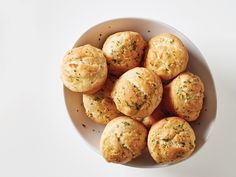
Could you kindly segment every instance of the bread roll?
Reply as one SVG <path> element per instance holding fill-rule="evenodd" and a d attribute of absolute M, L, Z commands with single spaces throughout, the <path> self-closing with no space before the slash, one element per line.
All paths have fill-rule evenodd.
<path fill-rule="evenodd" d="M 195 146 L 195 134 L 193 130 L 189 124 L 184 119 L 177 117 L 168 117 L 170 118 L 165 118 L 159 121 L 152 126 L 149 132 L 148 137 L 148 148 L 150 153 L 152 157 L 156 162 L 156 163 L 167 164 L 173 163 L 187 158 L 191 155 L 194 150 Z"/>
<path fill-rule="evenodd" d="M 114 119 L 108 123 L 103 132 L 102 135 L 100 143 L 100 150 L 103 156 L 108 162 L 119 163 L 123 164 L 128 162 L 139 155 L 140 155 L 146 146 L 146 143 L 147 131 L 143 125 L 135 120 L 132 119 L 124 116 L 122 116 Z"/>
<path fill-rule="evenodd" d="M 184 72 L 186 73 L 183 73 L 178 76 L 164 88 L 164 96 L 163 100 L 165 107 L 165 108 L 170 114 L 178 116 L 183 118 L 188 121 L 193 121 L 197 119 L 198 118 L 203 105 L 204 91 L 204 87 L 203 83 L 199 77 L 189 72 Z"/>
<path fill-rule="evenodd" d="M 179 38 L 171 34 L 161 34 L 151 38 L 151 39 L 148 44 L 148 48 L 144 65 L 145 65 L 146 68 L 150 69 L 156 73 L 163 80 L 169 80 L 173 78 L 186 69 L 189 57 L 188 54 L 187 50 Z"/>
<path fill-rule="evenodd" d="M 116 75 L 120 75 L 129 70 L 135 67 L 139 66 L 139 65 L 141 61 L 144 49 L 146 45 L 146 42 L 140 34 L 136 32 L 128 31 L 124 31 L 126 32 L 119 32 L 112 35 L 107 38 L 103 46 L 103 51 L 107 59 L 108 66 L 109 70 L 109 72 Z"/>
<path fill-rule="evenodd" d="M 139 67 L 130 70 L 125 73 L 120 77 L 116 83 L 112 92 L 112 98 L 115 103 L 118 110 L 124 114 L 133 118 L 143 118 L 152 114 L 152 113 L 159 104 L 162 98 L 162 94 L 163 90 L 161 81 L 159 77 L 153 72 L 145 68 Z"/>
<path fill-rule="evenodd" d="M 100 89 L 106 81 L 108 69 L 107 68 L 106 59 L 103 54 L 101 50 L 94 47 L 90 45 L 85 45 L 73 49 L 68 52 L 67 53 L 64 58 L 61 69 L 61 78 L 65 86 L 72 91 L 76 92 L 89 93 L 94 93 Z"/>

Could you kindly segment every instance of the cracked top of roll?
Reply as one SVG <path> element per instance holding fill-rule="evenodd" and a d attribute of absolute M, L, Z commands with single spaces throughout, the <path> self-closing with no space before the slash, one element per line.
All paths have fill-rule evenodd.
<path fill-rule="evenodd" d="M 158 163 L 167 164 L 179 161 L 185 159 L 191 155 L 194 150 L 195 146 L 195 134 L 188 122 L 181 118 L 177 117 L 168 117 L 170 118 L 165 118 L 159 121 L 152 126 L 149 132 L 148 137 L 148 148 L 151 155 L 154 160 Z"/>
<path fill-rule="evenodd" d="M 152 113 L 159 104 L 162 98 L 163 89 L 161 81 L 159 77 L 152 71 L 142 67 L 137 67 L 130 70 L 123 74 L 118 80 L 115 85 L 111 95 L 115 103 L 118 110 L 124 114 L 133 118 L 143 118 L 152 114 Z"/>
<path fill-rule="evenodd" d="M 105 128 L 102 135 L 100 142 L 100 150 L 103 156 L 108 162 L 119 163 L 123 164 L 131 160 L 141 154 L 141 153 L 146 146 L 146 142 L 147 132 L 146 128 L 140 123 L 137 121 L 125 116 L 121 116 L 110 121 Z"/>

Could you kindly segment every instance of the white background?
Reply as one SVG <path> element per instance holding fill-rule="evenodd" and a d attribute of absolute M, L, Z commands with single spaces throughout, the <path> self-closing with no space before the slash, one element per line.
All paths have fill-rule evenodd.
<path fill-rule="evenodd" d="M 110 0 L 104 1 L 100 0 L 96 1 L 79 1 L 15 0 L 4 1 L 0 0 L 0 7 L 0 177 L 66 177 L 89 176 L 117 177 L 122 176 L 139 177 L 143 176 L 180 177 L 198 177 L 202 176 L 213 177 L 235 177 L 236 151 L 236 118 L 235 114 L 236 104 L 236 4 L 233 0 L 212 1 L 200 0 L 196 1 L 182 0 L 175 1 L 155 0 L 132 1 L 124 0 L 114 1 Z M 74 127 L 67 113 L 63 96 L 62 84 L 59 78 L 60 63 L 65 52 L 72 47 L 74 43 L 85 30 L 102 21 L 120 17 L 142 17 L 160 20 L 175 27 L 191 39 L 198 47 L 205 57 L 212 72 L 216 85 L 218 103 L 217 120 L 209 140 L 199 152 L 188 160 L 170 167 L 151 169 L 140 169 L 117 165 L 108 164 L 85 144 Z"/>

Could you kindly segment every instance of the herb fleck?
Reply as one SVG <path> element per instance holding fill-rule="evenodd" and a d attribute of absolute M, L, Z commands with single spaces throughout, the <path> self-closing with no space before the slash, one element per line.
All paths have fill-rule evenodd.
<path fill-rule="evenodd" d="M 114 51 L 114 49 L 111 49 L 110 54 L 113 55 Z"/>
<path fill-rule="evenodd" d="M 121 144 L 122 148 L 126 148 L 126 145 L 123 143 Z"/>
<path fill-rule="evenodd" d="M 171 53 L 170 52 L 166 52 L 167 58 L 170 58 L 171 57 Z"/>
<path fill-rule="evenodd" d="M 167 144 L 165 143 L 161 145 L 163 146 L 161 147 L 166 148 L 167 146 Z"/>
<path fill-rule="evenodd" d="M 118 97 L 117 100 L 118 101 L 121 103 L 120 99 Z"/>
<path fill-rule="evenodd" d="M 140 79 L 142 78 L 140 74 L 141 73 L 136 72 L 136 76 L 137 74 Z"/>
<path fill-rule="evenodd" d="M 103 99 L 102 98 L 98 96 L 97 95 L 94 99 L 94 101 L 98 101 Z"/>
<path fill-rule="evenodd" d="M 154 83 L 152 83 L 152 86 L 155 88 L 158 86 Z"/>
<path fill-rule="evenodd" d="M 100 114 L 102 114 L 102 111 L 97 109 L 97 112 Z"/>
<path fill-rule="evenodd" d="M 132 48 L 132 50 L 136 50 L 137 46 L 137 42 L 135 41 L 134 40 L 131 44 Z"/>
<path fill-rule="evenodd" d="M 85 128 L 86 128 L 86 125 L 84 124 L 81 125 Z"/>
<path fill-rule="evenodd" d="M 199 79 L 198 78 L 194 78 L 193 81 L 194 82 L 199 82 Z"/>
<path fill-rule="evenodd" d="M 182 148 L 183 147 L 185 146 L 185 143 L 183 142 L 180 143 Z"/>
<path fill-rule="evenodd" d="M 137 110 L 141 110 L 140 109 L 142 106 L 142 104 L 135 103 L 135 106 Z"/>
<path fill-rule="evenodd" d="M 123 45 L 119 48 L 121 49 L 121 53 L 124 54 L 125 45 Z"/>
<path fill-rule="evenodd" d="M 121 61 L 116 59 L 111 60 L 114 62 L 112 63 L 120 64 Z"/>
<path fill-rule="evenodd" d="M 121 122 L 126 126 L 130 126 L 130 123 L 126 122 Z"/>
<path fill-rule="evenodd" d="M 67 54 L 69 55 L 74 52 L 71 50 L 70 51 L 69 50 Z"/>
<path fill-rule="evenodd" d="M 130 108 L 133 107 L 126 101 L 125 100 L 126 105 Z"/>

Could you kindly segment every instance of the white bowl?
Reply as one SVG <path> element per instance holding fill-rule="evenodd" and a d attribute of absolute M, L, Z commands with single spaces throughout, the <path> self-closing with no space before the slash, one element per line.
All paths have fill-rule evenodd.
<path fill-rule="evenodd" d="M 147 41 L 152 37 L 161 33 L 170 33 L 179 37 L 183 42 L 189 53 L 190 58 L 188 68 L 190 71 L 200 76 L 205 85 L 205 96 L 203 108 L 199 118 L 191 124 L 196 134 L 196 148 L 193 154 L 195 154 L 206 142 L 213 127 L 216 116 L 217 101 L 215 88 L 213 79 L 211 75 L 210 71 L 204 58 L 195 45 L 184 35 L 172 27 L 164 23 L 148 19 L 132 18 L 124 18 L 120 19 L 117 19 L 106 21 L 92 27 L 83 34 L 75 44 L 74 47 L 89 44 L 101 48 L 106 38 L 110 35 L 116 32 L 130 30 L 139 32 Z M 68 89 L 64 87 L 64 92 L 65 100 L 68 112 L 75 126 L 82 137 L 94 151 L 99 153 L 99 143 L 101 134 L 104 128 L 105 127 L 92 121 L 86 115 L 82 103 L 82 94 L 69 91 Z M 146 149 L 142 155 L 128 163 L 125 165 L 142 168 L 153 167 L 163 167 L 163 165 L 156 164 L 152 159 Z"/>

